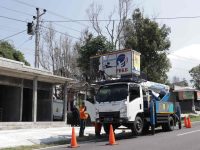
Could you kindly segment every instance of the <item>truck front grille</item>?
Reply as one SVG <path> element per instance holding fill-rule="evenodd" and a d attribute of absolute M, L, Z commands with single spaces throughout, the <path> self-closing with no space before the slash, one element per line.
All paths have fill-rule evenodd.
<path fill-rule="evenodd" d="M 118 111 L 114 112 L 99 112 L 99 117 L 101 122 L 108 121 L 113 122 L 114 120 L 114 122 L 119 120 L 120 116 L 120 112 Z"/>

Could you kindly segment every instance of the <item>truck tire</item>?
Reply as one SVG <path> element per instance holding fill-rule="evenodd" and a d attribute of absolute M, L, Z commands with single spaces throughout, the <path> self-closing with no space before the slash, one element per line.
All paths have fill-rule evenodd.
<path fill-rule="evenodd" d="M 166 127 L 168 127 L 168 131 L 173 131 L 174 129 L 174 120 L 172 116 L 169 116 L 168 122 L 168 126 Z"/>
<path fill-rule="evenodd" d="M 142 118 L 140 116 L 136 116 L 135 120 L 133 124 L 133 126 L 131 130 L 132 130 L 132 134 L 138 136 L 142 134 L 143 130 L 144 123 Z"/>
<path fill-rule="evenodd" d="M 174 124 L 175 126 L 174 120 L 172 116 L 169 116 L 168 119 L 168 123 L 162 125 L 162 129 L 165 131 L 173 131 L 174 129 Z"/>

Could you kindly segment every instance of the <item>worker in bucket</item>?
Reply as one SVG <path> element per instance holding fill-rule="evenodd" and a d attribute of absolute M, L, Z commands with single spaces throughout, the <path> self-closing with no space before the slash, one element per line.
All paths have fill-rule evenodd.
<path fill-rule="evenodd" d="M 88 117 L 88 113 L 86 111 L 86 107 L 84 102 L 83 101 L 79 109 L 80 121 L 80 126 L 79 137 L 83 137 L 84 135 L 85 125 L 86 127 L 86 121 Z"/>

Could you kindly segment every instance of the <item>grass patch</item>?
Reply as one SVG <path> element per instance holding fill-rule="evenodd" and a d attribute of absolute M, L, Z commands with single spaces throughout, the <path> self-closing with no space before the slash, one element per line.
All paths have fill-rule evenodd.
<path fill-rule="evenodd" d="M 3 150 L 30 150 L 42 148 L 54 146 L 67 144 L 70 142 L 64 141 L 56 141 L 58 142 L 54 142 L 50 144 L 44 144 L 38 145 L 24 146 L 15 147 L 0 149 Z"/>
<path fill-rule="evenodd" d="M 30 146 L 22 146 L 10 148 L 5 148 L 1 150 L 30 150 L 34 149 L 47 147 L 47 145 L 34 145 Z M 49 144 L 48 146 L 50 146 Z"/>
<path fill-rule="evenodd" d="M 0 149 L 3 150 L 30 150 L 42 148 L 54 146 L 68 144 L 70 144 L 70 139 L 66 140 L 63 140 L 54 142 L 47 144 L 36 145 L 28 146 L 23 146 L 8 148 Z M 84 141 L 93 140 L 95 139 L 95 136 L 93 135 L 89 135 L 91 136 L 80 137 L 82 138 L 77 137 L 77 141 L 80 142 Z"/>
<path fill-rule="evenodd" d="M 190 115 L 190 118 L 192 122 L 199 121 L 200 121 L 200 116 L 196 116 Z"/>

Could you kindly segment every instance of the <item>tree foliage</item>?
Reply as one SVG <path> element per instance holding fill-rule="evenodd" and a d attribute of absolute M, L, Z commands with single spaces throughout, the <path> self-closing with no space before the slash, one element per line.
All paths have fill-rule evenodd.
<path fill-rule="evenodd" d="M 200 64 L 197 66 L 192 68 L 189 72 L 192 78 L 191 82 L 193 83 L 194 87 L 197 87 L 195 88 L 200 89 Z"/>
<path fill-rule="evenodd" d="M 136 10 L 133 13 L 132 18 L 131 20 L 127 20 L 125 27 L 123 30 L 123 35 L 124 39 L 123 44 L 126 48 L 131 48 L 141 53 L 141 70 L 147 77 L 147 79 L 152 81 L 164 83 L 167 81 L 167 74 L 166 74 L 169 70 L 170 66 L 171 67 L 169 59 L 167 58 L 167 54 L 170 46 L 170 42 L 168 36 L 170 32 L 170 28 L 166 27 L 166 25 L 162 25 L 161 28 L 158 23 L 153 20 L 149 19 L 148 17 L 144 17 L 142 12 L 138 9 L 134 9 Z"/>
<path fill-rule="evenodd" d="M 109 42 L 108 42 L 106 38 L 102 36 L 92 37 L 94 36 L 86 31 L 84 37 L 83 36 L 83 41 L 81 43 L 77 44 L 76 48 L 77 48 L 79 56 L 77 60 L 79 66 L 82 74 L 85 75 L 86 78 L 90 78 L 90 58 L 91 56 L 95 56 L 97 54 L 102 54 L 108 51 L 113 49 L 112 44 Z M 98 71 L 98 64 L 96 64 L 94 70 Z"/>
<path fill-rule="evenodd" d="M 24 55 L 24 54 L 19 51 L 15 49 L 15 47 L 8 42 L 7 41 L 4 41 L 0 42 L 0 57 L 6 58 L 9 59 L 18 61 L 26 63 L 24 64 L 30 66 L 30 64 L 25 60 Z"/>

